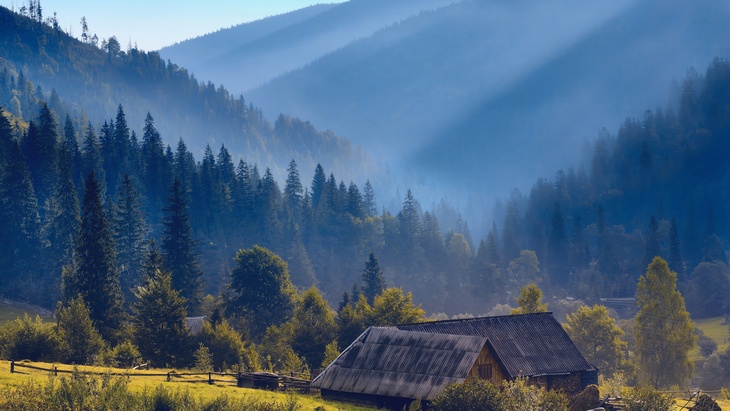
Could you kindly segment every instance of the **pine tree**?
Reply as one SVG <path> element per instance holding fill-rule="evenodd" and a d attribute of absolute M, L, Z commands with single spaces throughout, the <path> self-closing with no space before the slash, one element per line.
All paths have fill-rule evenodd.
<path fill-rule="evenodd" d="M 682 296 L 676 288 L 677 274 L 670 271 L 668 265 L 663 259 L 656 257 L 647 268 L 646 274 L 640 277 L 637 288 L 636 298 L 639 310 L 636 315 L 634 331 L 636 342 L 637 365 L 643 380 L 657 388 L 683 384 L 691 376 L 693 365 L 688 354 L 695 344 L 696 337 L 693 333 L 695 327 L 690 319 Z"/>
<path fill-rule="evenodd" d="M 661 257 L 661 252 L 660 245 L 658 235 L 658 223 L 654 215 L 651 215 L 650 221 L 646 238 L 644 242 L 644 251 L 643 266 L 648 266 L 655 257 Z"/>
<path fill-rule="evenodd" d="M 363 218 L 365 215 L 363 204 L 363 199 L 357 186 L 352 181 L 348 187 L 347 194 L 347 205 L 346 209 L 349 214 L 356 218 Z"/>
<path fill-rule="evenodd" d="M 163 210 L 165 215 L 163 221 L 164 230 L 161 247 L 166 269 L 172 276 L 172 288 L 180 291 L 180 295 L 187 301 L 187 308 L 189 312 L 195 312 L 202 297 L 202 274 L 197 261 L 197 242 L 192 238 L 187 203 L 181 182 L 175 177 L 171 188 L 167 206 Z"/>
<path fill-rule="evenodd" d="M 70 117 L 67 115 L 65 120 L 64 129 L 64 135 L 65 139 L 61 145 L 61 151 L 62 153 L 59 159 L 59 169 L 61 166 L 61 162 L 66 161 L 70 164 L 73 180 L 75 187 L 81 187 L 83 183 L 83 162 L 77 138 L 76 130 Z"/>
<path fill-rule="evenodd" d="M 148 250 L 145 256 L 143 263 L 143 273 L 144 275 L 142 281 L 144 283 L 150 278 L 154 277 L 158 271 L 162 271 L 164 267 L 164 261 L 162 255 L 157 247 L 154 239 L 150 240 Z"/>
<path fill-rule="evenodd" d="M 63 344 L 63 349 L 66 363 L 81 365 L 86 364 L 91 364 L 104 347 L 104 343 L 100 334 L 94 327 L 93 322 L 90 316 L 90 311 L 82 299 L 77 297 L 72 299 L 64 306 L 59 304 L 56 316 L 59 335 Z"/>
<path fill-rule="evenodd" d="M 169 185 L 169 165 L 165 156 L 163 143 L 159 133 L 154 126 L 154 120 L 150 113 L 147 113 L 143 132 L 142 145 L 141 149 L 143 166 L 142 180 L 148 206 L 147 213 L 151 221 L 159 221 L 160 211 L 162 209 L 165 190 Z"/>
<path fill-rule="evenodd" d="M 39 204 L 44 204 L 46 199 L 51 195 L 56 181 L 58 150 L 57 144 L 58 134 L 55 120 L 47 104 L 42 103 L 37 122 L 31 122 L 25 137 L 21 144 Z"/>
<path fill-rule="evenodd" d="M 372 186 L 368 178 L 366 182 L 363 193 L 363 206 L 365 214 L 370 217 L 374 217 L 378 214 L 376 206 L 375 194 Z"/>
<path fill-rule="evenodd" d="M 669 236 L 669 255 L 668 264 L 671 270 L 677 273 L 678 279 L 681 282 L 685 280 L 684 276 L 685 270 L 684 262 L 682 258 L 680 243 L 677 225 L 675 218 L 672 218 Z"/>
<path fill-rule="evenodd" d="M 140 283 L 143 272 L 143 262 L 146 252 L 146 238 L 149 230 L 139 197 L 128 174 L 125 174 L 119 188 L 116 204 L 114 206 L 114 238 L 116 246 L 120 285 L 126 301 L 132 302 L 133 288 Z"/>
<path fill-rule="evenodd" d="M 82 171 L 84 176 L 87 176 L 93 172 L 99 184 L 100 194 L 103 199 L 106 195 L 106 173 L 104 170 L 104 161 L 101 152 L 101 145 L 94 131 L 93 126 L 89 123 L 87 126 L 82 149 Z"/>
<path fill-rule="evenodd" d="M 386 288 L 385 279 L 379 265 L 378 261 L 372 252 L 369 257 L 362 275 L 363 287 L 362 291 L 370 305 L 372 306 L 376 297 L 381 294 Z"/>
<path fill-rule="evenodd" d="M 322 202 L 325 190 L 325 186 L 327 182 L 325 174 L 323 169 L 321 165 L 317 164 L 311 186 L 312 203 L 312 207 L 315 212 L 319 209 L 321 201 Z"/>
<path fill-rule="evenodd" d="M 174 366 L 184 364 L 188 361 L 186 346 L 189 333 L 185 320 L 187 315 L 185 307 L 187 302 L 172 285 L 172 276 L 168 273 L 157 270 L 154 276 L 147 278 L 143 286 L 139 286 L 135 292 L 137 299 L 134 305 L 135 342 L 143 356 L 157 367 Z"/>
<path fill-rule="evenodd" d="M 94 324 L 106 341 L 116 341 L 124 317 L 123 306 L 123 297 L 120 287 L 112 234 L 102 202 L 98 184 L 92 172 L 85 181 L 85 192 L 83 201 L 81 225 L 76 244 L 76 269 L 63 278 L 63 292 L 65 301 L 69 301 L 79 295 L 88 307 Z"/>
<path fill-rule="evenodd" d="M 564 286 L 567 285 L 570 278 L 570 268 L 568 262 L 568 240 L 566 232 L 564 219 L 558 203 L 555 203 L 551 223 L 552 228 L 550 238 L 549 255 L 549 259 L 552 276 L 551 277 L 556 285 Z"/>
<path fill-rule="evenodd" d="M 45 260 L 49 286 L 59 278 L 62 267 L 72 263 L 74 248 L 81 224 L 79 199 L 76 187 L 74 183 L 71 171 L 71 159 L 64 155 L 66 150 L 62 147 L 58 180 L 54 195 L 47 203 L 47 210 L 46 215 L 47 219 L 46 238 L 48 246 L 45 252 Z M 51 292 L 51 296 L 58 297 L 55 292 Z M 58 290 L 57 286 L 52 288 Z"/>
<path fill-rule="evenodd" d="M 3 234 L 0 238 L 0 246 L 3 251 L 0 255 L 0 261 L 6 274 L 0 277 L 0 282 L 7 290 L 8 284 L 19 285 L 19 280 L 28 281 L 36 278 L 41 245 L 39 240 L 40 236 L 40 221 L 38 204 L 33 187 L 30 175 L 19 146 L 15 141 L 11 141 L 10 146 L 9 158 L 0 180 L 0 224 Z"/>
<path fill-rule="evenodd" d="M 292 159 L 287 170 L 288 172 L 284 193 L 285 203 L 288 211 L 293 221 L 298 224 L 301 217 L 301 213 L 303 189 L 297 167 L 296 162 Z"/>

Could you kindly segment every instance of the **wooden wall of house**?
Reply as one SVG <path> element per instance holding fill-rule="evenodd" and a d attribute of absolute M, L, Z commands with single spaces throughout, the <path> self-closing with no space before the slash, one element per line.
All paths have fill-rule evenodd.
<path fill-rule="evenodd" d="M 570 396 L 580 393 L 583 389 L 582 378 L 580 371 L 566 375 L 548 376 L 548 389 L 553 390 L 561 390 Z"/>
<path fill-rule="evenodd" d="M 500 384 L 507 378 L 501 367 L 490 349 L 485 345 L 482 349 L 474 365 L 470 371 L 468 378 L 476 378 L 489 380 L 496 384 Z M 488 369 L 492 371 L 487 373 L 490 374 L 492 378 L 488 378 L 485 374 Z"/>

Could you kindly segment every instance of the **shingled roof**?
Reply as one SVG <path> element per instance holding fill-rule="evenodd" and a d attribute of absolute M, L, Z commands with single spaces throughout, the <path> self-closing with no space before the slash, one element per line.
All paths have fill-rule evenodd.
<path fill-rule="evenodd" d="M 562 327 L 550 312 L 528 314 L 441 321 L 395 326 L 399 330 L 456 335 L 486 337 L 507 374 L 512 378 L 523 376 L 555 375 L 596 369 L 583 356 Z"/>
<path fill-rule="evenodd" d="M 353 393 L 417 399 L 433 399 L 444 387 L 454 382 L 464 382 L 488 338 L 480 336 L 456 335 L 402 330 L 392 327 L 370 327 L 362 334 L 332 363 L 318 376 L 312 381 L 312 386 L 321 389 Z"/>

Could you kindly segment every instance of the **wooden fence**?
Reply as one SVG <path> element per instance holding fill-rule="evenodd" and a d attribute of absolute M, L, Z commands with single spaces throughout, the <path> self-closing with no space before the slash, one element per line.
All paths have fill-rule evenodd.
<path fill-rule="evenodd" d="M 285 374 L 278 374 L 263 372 L 245 372 L 231 373 L 209 372 L 180 372 L 172 371 L 165 373 L 101 372 L 61 369 L 54 365 L 51 369 L 22 362 L 10 361 L 10 373 L 21 372 L 16 369 L 21 368 L 50 373 L 54 375 L 79 373 L 85 375 L 92 375 L 96 376 L 107 375 L 130 378 L 165 377 L 167 382 L 205 383 L 212 384 L 225 384 L 239 387 L 275 390 L 287 390 L 292 389 L 308 393 L 311 381 L 302 374 L 293 373 Z"/>

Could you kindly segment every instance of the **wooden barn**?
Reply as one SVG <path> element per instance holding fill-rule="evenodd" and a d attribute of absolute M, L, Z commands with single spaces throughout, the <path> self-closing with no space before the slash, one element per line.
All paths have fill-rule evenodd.
<path fill-rule="evenodd" d="M 598 370 L 587 362 L 551 313 L 531 314 L 441 321 L 386 327 L 370 327 L 362 334 L 312 382 L 312 386 L 320 389 L 323 397 L 343 401 L 372 404 L 393 409 L 400 409 L 414 400 L 432 400 L 445 387 L 454 382 L 462 382 L 469 378 L 481 378 L 497 383 L 518 377 L 529 377 L 529 382 L 547 389 L 560 389 L 569 394 L 576 394 L 588 385 L 597 383 Z"/>

